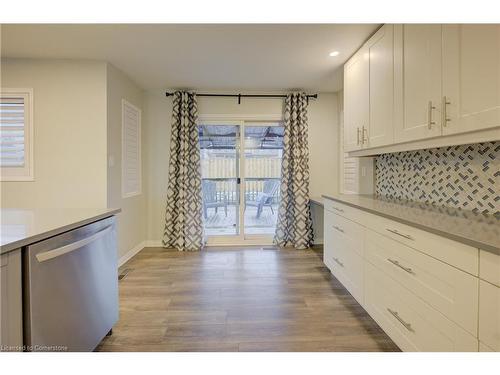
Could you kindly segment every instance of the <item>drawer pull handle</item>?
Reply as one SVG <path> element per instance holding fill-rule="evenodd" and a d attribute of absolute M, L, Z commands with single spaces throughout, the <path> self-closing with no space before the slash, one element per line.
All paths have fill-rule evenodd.
<path fill-rule="evenodd" d="M 342 209 L 338 208 L 334 206 L 332 206 L 332 208 L 339 212 L 343 213 L 345 211 Z"/>
<path fill-rule="evenodd" d="M 394 311 L 389 308 L 387 308 L 387 309 L 391 315 L 393 315 L 408 331 L 413 332 L 415 332 L 414 331 L 410 323 L 405 322 L 399 315 L 397 311 Z"/>
<path fill-rule="evenodd" d="M 405 238 L 407 239 L 414 240 L 414 238 L 409 235 L 401 233 L 397 230 L 396 229 L 392 229 L 386 228 L 386 230 L 390 232 Z"/>
<path fill-rule="evenodd" d="M 411 268 L 407 267 L 405 267 L 402 265 L 396 260 L 390 259 L 392 258 L 387 258 L 387 262 L 388 261 L 398 267 L 409 273 L 414 275 L 415 273 Z"/>
<path fill-rule="evenodd" d="M 344 230 L 339 227 L 334 225 L 333 228 L 341 232 L 341 233 L 345 233 Z"/>
<path fill-rule="evenodd" d="M 340 262 L 338 258 L 333 258 L 333 259 L 336 263 L 342 267 L 344 267 L 344 264 L 341 262 Z"/>

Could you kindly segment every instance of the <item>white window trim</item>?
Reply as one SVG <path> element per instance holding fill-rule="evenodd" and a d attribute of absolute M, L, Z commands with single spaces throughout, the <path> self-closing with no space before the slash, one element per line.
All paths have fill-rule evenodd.
<path fill-rule="evenodd" d="M 142 150 L 141 146 L 142 140 L 141 141 L 142 133 L 142 113 L 141 109 L 124 99 L 122 99 L 121 116 L 122 116 L 121 137 L 121 147 L 122 151 L 121 166 L 121 176 L 122 198 L 128 198 L 143 194 L 142 193 Z M 124 138 L 125 132 L 124 109 L 125 105 L 131 107 L 138 112 L 138 148 L 139 160 L 138 167 L 139 183 L 139 187 L 138 191 L 134 192 L 124 192 L 125 162 L 124 164 L 125 156 Z"/>
<path fill-rule="evenodd" d="M 25 148 L 25 167 L 8 167 L 0 168 L 0 181 L 34 181 L 34 129 L 33 122 L 34 124 L 33 109 L 33 88 L 0 88 L 0 96 L 6 94 L 23 96 L 25 105 L 25 122 L 24 126 Z"/>

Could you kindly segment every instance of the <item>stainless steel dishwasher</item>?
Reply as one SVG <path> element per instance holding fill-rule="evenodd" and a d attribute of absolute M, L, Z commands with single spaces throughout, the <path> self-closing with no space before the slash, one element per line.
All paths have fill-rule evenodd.
<path fill-rule="evenodd" d="M 115 217 L 110 217 L 45 240 L 27 247 L 24 253 L 24 341 L 28 350 L 37 351 L 92 351 L 112 328 L 118 319 L 118 297 L 116 232 Z"/>

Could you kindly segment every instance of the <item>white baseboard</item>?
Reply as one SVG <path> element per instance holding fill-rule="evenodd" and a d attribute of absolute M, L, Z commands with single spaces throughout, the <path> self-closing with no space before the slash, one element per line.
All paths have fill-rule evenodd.
<path fill-rule="evenodd" d="M 163 247 L 162 241 L 160 240 L 146 240 L 145 243 L 145 247 Z"/>
<path fill-rule="evenodd" d="M 119 268 L 134 256 L 146 247 L 146 245 L 147 241 L 143 241 L 130 250 L 125 254 L 121 257 L 119 258 L 118 263 Z"/>
<path fill-rule="evenodd" d="M 220 243 L 216 244 L 207 242 L 206 246 L 230 246 L 251 245 L 253 244 L 247 241 L 243 244 L 239 244 L 235 242 L 233 243 Z M 144 247 L 163 247 L 163 245 L 161 240 L 148 240 L 144 241 Z M 257 241 L 256 240 L 255 245 L 270 246 L 274 244 L 272 242 L 266 243 L 262 243 L 262 241 Z M 316 245 L 323 245 L 323 238 L 319 238 L 314 240 L 313 244 Z"/>

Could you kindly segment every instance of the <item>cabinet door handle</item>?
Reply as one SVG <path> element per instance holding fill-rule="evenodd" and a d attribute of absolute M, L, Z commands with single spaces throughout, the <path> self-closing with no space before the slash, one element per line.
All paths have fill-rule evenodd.
<path fill-rule="evenodd" d="M 432 121 L 432 110 L 433 110 L 437 107 L 433 106 L 432 101 L 429 101 L 428 104 L 428 129 L 432 129 L 432 125 L 436 124 L 434 123 L 436 122 Z"/>
<path fill-rule="evenodd" d="M 452 103 L 448 101 L 446 96 L 443 96 L 442 101 L 442 126 L 446 127 L 448 122 L 452 120 L 451 119 L 447 117 L 447 105 L 449 105 Z"/>
<path fill-rule="evenodd" d="M 398 267 L 411 274 L 415 275 L 415 273 L 411 268 L 407 267 L 406 267 L 402 265 L 396 260 L 390 259 L 392 258 L 387 258 L 387 262 L 388 261 Z"/>
<path fill-rule="evenodd" d="M 367 144 L 368 142 L 367 127 L 366 129 L 363 125 L 362 130 L 362 141 L 363 145 L 365 142 L 365 140 Z M 366 133 L 366 138 L 365 136 Z"/>
<path fill-rule="evenodd" d="M 344 264 L 341 262 L 340 262 L 338 258 L 333 258 L 333 259 L 336 263 L 342 267 L 344 267 Z"/>
<path fill-rule="evenodd" d="M 392 229 L 386 228 L 386 230 L 399 236 L 403 237 L 407 239 L 414 240 L 414 238 L 409 235 L 401 233 L 397 230 L 396 229 Z"/>
<path fill-rule="evenodd" d="M 339 212 L 343 213 L 345 211 L 342 209 L 340 209 L 334 206 L 332 206 L 333 209 Z"/>
<path fill-rule="evenodd" d="M 396 318 L 408 331 L 413 332 L 414 332 L 413 328 L 412 328 L 411 324 L 406 322 L 400 317 L 398 312 L 390 309 L 391 308 L 387 308 L 388 312 Z"/>
<path fill-rule="evenodd" d="M 336 230 L 342 232 L 340 233 L 344 233 L 344 230 L 339 227 L 334 225 L 333 228 L 336 229 Z"/>
<path fill-rule="evenodd" d="M 360 129 L 361 128 L 357 127 L 357 145 L 360 145 Z"/>

